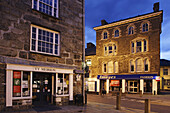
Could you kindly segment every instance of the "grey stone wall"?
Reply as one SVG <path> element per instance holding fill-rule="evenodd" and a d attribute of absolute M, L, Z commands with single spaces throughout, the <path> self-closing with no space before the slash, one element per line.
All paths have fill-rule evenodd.
<path fill-rule="evenodd" d="M 69 69 L 81 69 L 82 56 L 83 48 L 83 32 L 84 28 L 83 21 L 84 16 L 83 12 L 84 6 L 84 0 L 59 0 L 59 18 L 56 18 L 43 13 L 32 9 L 32 0 L 0 0 L 0 16 L 1 14 L 0 23 L 0 63 L 5 63 L 0 65 L 0 83 L 4 83 L 5 83 L 5 64 L 10 62 L 16 64 L 32 65 L 54 67 Z M 31 24 L 33 24 L 59 32 L 61 37 L 60 44 L 60 48 L 61 48 L 59 57 L 50 55 L 34 53 L 35 52 L 30 52 L 30 30 Z M 0 111 L 5 105 L 5 85 L 0 84 Z M 77 91 L 80 92 L 82 91 Z"/>

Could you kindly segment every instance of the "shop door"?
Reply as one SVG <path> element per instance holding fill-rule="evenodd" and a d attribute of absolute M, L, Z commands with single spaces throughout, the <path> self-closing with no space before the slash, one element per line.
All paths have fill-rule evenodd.
<path fill-rule="evenodd" d="M 138 81 L 137 81 L 131 80 L 133 81 L 128 81 L 128 91 L 131 93 L 137 93 L 138 91 Z"/>
<path fill-rule="evenodd" d="M 100 80 L 100 91 L 101 93 L 104 89 L 106 92 L 106 80 Z"/>
<path fill-rule="evenodd" d="M 152 92 L 152 80 L 144 80 L 144 92 Z"/>
<path fill-rule="evenodd" d="M 33 73 L 33 104 L 36 105 L 45 105 L 51 102 L 52 82 L 52 75 L 48 74 L 35 73 L 34 75 Z"/>

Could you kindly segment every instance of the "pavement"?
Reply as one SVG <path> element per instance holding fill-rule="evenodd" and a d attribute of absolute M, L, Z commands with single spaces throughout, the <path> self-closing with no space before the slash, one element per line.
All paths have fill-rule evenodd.
<path fill-rule="evenodd" d="M 83 106 L 70 105 L 64 106 L 56 106 L 52 105 L 51 108 L 49 105 L 47 108 L 43 107 L 36 109 L 38 108 L 32 108 L 28 110 L 21 111 L 3 112 L 1 113 L 105 113 L 103 112 L 108 113 L 142 113 L 145 111 L 138 109 L 131 108 L 125 107 L 121 107 L 121 110 L 116 110 L 116 106 L 108 103 L 93 101 L 88 101 L 88 104 Z M 141 96 L 137 94 L 126 94 L 126 96 L 122 96 L 121 100 L 126 100 L 137 101 L 143 103 L 145 99 L 149 99 L 151 100 L 151 104 L 159 105 L 170 106 L 170 101 L 169 103 L 170 98 L 170 95 L 143 95 Z M 90 95 L 90 98 L 103 98 L 103 97 L 98 95 L 88 94 L 88 98 Z M 110 100 L 114 98 L 115 100 L 116 96 L 112 96 L 108 94 L 109 95 L 104 95 L 104 98 L 110 99 Z M 152 112 L 150 113 L 155 113 L 153 112 Z"/>

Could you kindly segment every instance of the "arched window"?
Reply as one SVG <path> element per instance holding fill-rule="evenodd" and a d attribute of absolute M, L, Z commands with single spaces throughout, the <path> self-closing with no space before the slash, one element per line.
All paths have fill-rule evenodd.
<path fill-rule="evenodd" d="M 114 62 L 114 73 L 118 73 L 118 62 L 116 62 L 118 61 Z"/>
<path fill-rule="evenodd" d="M 107 71 L 107 64 L 105 62 L 103 65 L 103 72 L 106 73 Z"/>
<path fill-rule="evenodd" d="M 134 30 L 132 26 L 130 27 L 129 27 L 128 31 L 128 35 L 135 33 L 134 32 Z"/>
<path fill-rule="evenodd" d="M 108 64 L 108 73 L 113 73 L 113 61 L 109 61 Z"/>
<path fill-rule="evenodd" d="M 141 72 L 142 70 L 142 59 L 137 59 L 136 62 L 136 72 Z"/>
<path fill-rule="evenodd" d="M 115 30 L 115 35 L 113 36 L 118 37 L 119 37 L 119 30 Z"/>
<path fill-rule="evenodd" d="M 134 72 L 134 61 L 132 59 L 130 62 L 130 72 Z"/>
<path fill-rule="evenodd" d="M 149 26 L 148 23 L 144 23 L 142 27 L 142 31 L 145 32 L 149 30 Z"/>
<path fill-rule="evenodd" d="M 105 31 L 103 34 L 103 39 L 107 39 L 108 35 L 107 31 L 106 33 Z"/>
<path fill-rule="evenodd" d="M 144 71 L 149 71 L 149 61 L 150 60 L 146 59 L 144 61 Z"/>

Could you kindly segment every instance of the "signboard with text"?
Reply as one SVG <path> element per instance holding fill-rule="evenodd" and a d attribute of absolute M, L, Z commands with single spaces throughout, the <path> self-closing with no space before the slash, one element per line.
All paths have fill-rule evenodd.
<path fill-rule="evenodd" d="M 111 80 L 110 85 L 111 86 L 120 86 L 120 81 L 118 80 Z"/>
<path fill-rule="evenodd" d="M 16 96 L 20 96 L 21 94 L 21 72 L 19 71 L 14 71 L 13 74 L 13 96 L 15 97 Z"/>

